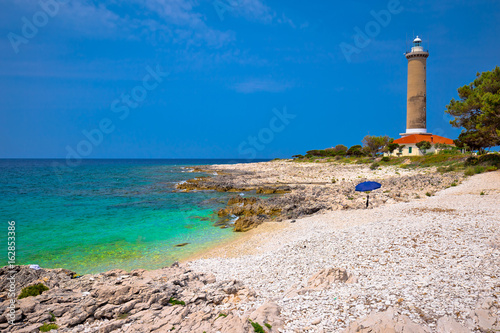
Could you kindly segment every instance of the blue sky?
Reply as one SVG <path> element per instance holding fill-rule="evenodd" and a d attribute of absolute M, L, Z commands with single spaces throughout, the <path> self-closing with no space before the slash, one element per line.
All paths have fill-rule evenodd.
<path fill-rule="evenodd" d="M 500 1 L 482 1 L 335 1 L 261 0 L 140 0 L 0 1 L 0 158 L 63 158 L 70 154 L 83 158 L 248 158 L 285 157 L 338 144 L 355 145 L 367 134 L 396 136 L 406 128 L 406 40 L 419 34 L 431 53 L 428 59 L 428 131 L 455 139 L 460 131 L 451 127 L 444 113 L 446 104 L 457 95 L 456 89 L 472 81 L 476 73 L 493 69 L 500 58 Z M 358 48 L 354 40 L 358 30 L 368 36 Z M 357 50 L 344 55 L 348 44 Z"/>

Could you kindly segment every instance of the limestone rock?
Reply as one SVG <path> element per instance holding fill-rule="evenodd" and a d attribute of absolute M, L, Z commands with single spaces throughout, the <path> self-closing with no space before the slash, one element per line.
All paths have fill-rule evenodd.
<path fill-rule="evenodd" d="M 362 319 L 356 321 L 350 325 L 343 333 L 429 333 L 430 329 L 412 322 L 407 316 L 397 316 L 393 308 L 390 308 L 383 312 L 374 312 Z"/>
<path fill-rule="evenodd" d="M 354 284 L 355 279 L 352 275 L 348 274 L 345 269 L 333 268 L 327 268 L 320 271 L 315 274 L 308 280 L 307 285 L 309 289 L 314 289 L 319 290 L 328 288 L 331 284 L 336 283 L 344 283 L 349 281 Z"/>
<path fill-rule="evenodd" d="M 249 319 L 263 326 L 267 323 L 271 325 L 275 329 L 281 329 L 283 326 L 283 322 L 280 317 L 281 311 L 280 307 L 276 303 L 272 302 L 268 302 L 261 306 L 250 315 Z"/>
<path fill-rule="evenodd" d="M 440 318 L 437 322 L 436 332 L 439 333 L 467 333 L 471 332 L 470 330 L 461 325 L 451 317 L 449 316 L 445 316 Z"/>

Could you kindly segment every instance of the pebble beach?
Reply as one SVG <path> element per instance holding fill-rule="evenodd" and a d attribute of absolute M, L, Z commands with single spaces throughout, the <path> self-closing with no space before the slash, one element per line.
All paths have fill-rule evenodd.
<path fill-rule="evenodd" d="M 223 306 L 224 311 L 235 310 L 241 313 L 268 301 L 276 302 L 282 309 L 283 332 L 342 332 L 353 322 L 374 312 L 381 312 L 391 308 L 428 330 L 435 331 L 438 320 L 449 315 L 467 331 L 480 331 L 481 327 L 474 320 L 477 303 L 485 299 L 500 300 L 500 171 L 475 176 L 466 180 L 459 186 L 446 189 L 429 198 L 383 206 L 368 210 L 334 211 L 297 220 L 293 223 L 286 221 L 275 228 L 265 225 L 241 241 L 214 250 L 211 258 L 199 259 L 188 264 L 193 270 L 212 273 L 219 279 L 236 278 L 257 292 L 258 297 L 252 302 Z M 327 268 L 340 268 L 357 277 L 357 284 L 337 283 L 320 290 L 307 290 L 308 280 L 316 273 Z M 495 315 L 498 328 L 498 302 Z"/>

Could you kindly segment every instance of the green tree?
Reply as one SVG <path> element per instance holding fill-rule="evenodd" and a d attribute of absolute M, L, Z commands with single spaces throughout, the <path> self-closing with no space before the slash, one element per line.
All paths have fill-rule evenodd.
<path fill-rule="evenodd" d="M 351 147 L 347 150 L 347 155 L 352 156 L 362 156 L 364 155 L 363 148 L 361 145 L 355 145 Z"/>
<path fill-rule="evenodd" d="M 432 144 L 430 142 L 426 141 L 421 141 L 416 144 L 416 146 L 424 153 L 422 154 L 426 154 L 426 151 L 432 147 Z"/>
<path fill-rule="evenodd" d="M 395 150 L 400 148 L 400 145 L 396 143 L 392 143 L 394 142 L 387 144 L 387 151 L 388 151 L 391 156 Z"/>
<path fill-rule="evenodd" d="M 387 136 L 372 136 L 368 135 L 364 137 L 363 142 L 362 140 L 365 151 L 373 156 L 371 157 L 375 157 L 378 153 L 382 152 L 385 147 L 389 144 L 390 140 L 391 139 Z"/>
<path fill-rule="evenodd" d="M 335 146 L 335 150 L 338 152 L 343 151 L 343 152 L 347 152 L 348 149 L 347 148 L 345 145 L 340 144 Z"/>
<path fill-rule="evenodd" d="M 483 152 L 485 148 L 489 148 L 500 145 L 500 67 L 497 66 L 494 70 L 481 73 L 477 73 L 477 77 L 473 82 L 458 89 L 459 100 L 452 99 L 445 112 L 455 118 L 449 122 L 455 127 L 463 127 L 462 133 L 458 139 L 472 149 Z"/>

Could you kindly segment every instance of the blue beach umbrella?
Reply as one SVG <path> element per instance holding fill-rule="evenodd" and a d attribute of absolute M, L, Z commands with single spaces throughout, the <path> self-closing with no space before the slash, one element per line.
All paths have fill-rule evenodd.
<path fill-rule="evenodd" d="M 376 189 L 381 188 L 381 184 L 376 182 L 368 181 L 367 182 L 363 182 L 357 185 L 355 189 L 356 191 L 361 192 L 368 192 Z M 369 194 L 367 194 L 367 197 L 366 208 L 368 208 L 369 202 Z"/>

